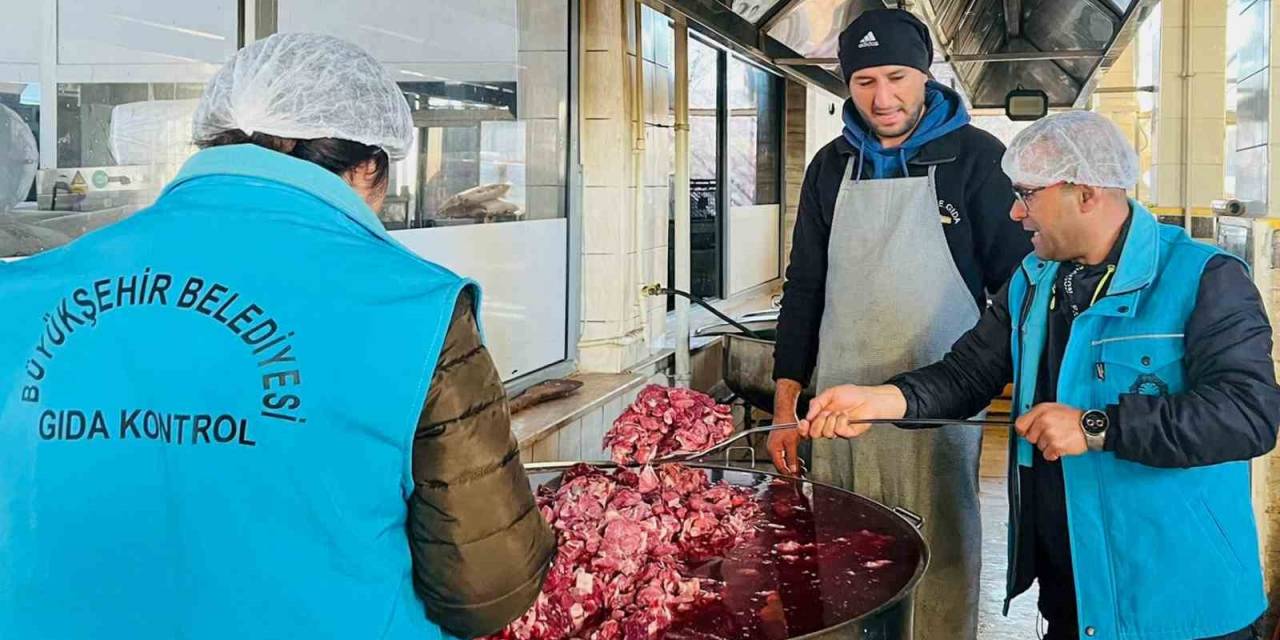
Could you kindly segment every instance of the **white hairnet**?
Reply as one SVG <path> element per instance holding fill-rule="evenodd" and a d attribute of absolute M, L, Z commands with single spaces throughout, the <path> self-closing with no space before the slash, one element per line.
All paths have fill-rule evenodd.
<path fill-rule="evenodd" d="M 393 161 L 405 158 L 412 139 L 412 120 L 407 102 L 388 73 L 371 55 L 354 45 L 334 37 L 307 33 L 282 33 L 254 43 L 239 51 L 209 82 L 194 117 L 193 130 L 196 141 L 236 128 L 250 135 L 257 132 L 292 139 L 338 138 L 382 148 Z"/>
<path fill-rule="evenodd" d="M 192 116 L 199 103 L 195 100 L 164 100 L 122 104 L 113 108 L 110 127 L 109 148 L 117 163 L 123 165 L 174 164 L 179 165 L 195 151 L 191 143 Z"/>
<path fill-rule="evenodd" d="M 35 139 L 30 128 L 18 114 L 4 105 L 0 105 L 0 215 L 2 215 L 14 204 L 23 201 L 27 196 L 36 173 L 38 164 L 38 151 Z M 9 255 L 1 251 L 0 255 Z"/>
<path fill-rule="evenodd" d="M 1032 187 L 1047 186 L 1062 182 L 1106 188 L 1129 189 L 1135 185 L 1139 176 L 1138 157 L 1119 129 L 1103 116 L 1087 111 L 1072 111 L 1050 115 L 1036 122 L 1016 135 L 1002 158 L 1002 169 L 1014 184 Z"/>

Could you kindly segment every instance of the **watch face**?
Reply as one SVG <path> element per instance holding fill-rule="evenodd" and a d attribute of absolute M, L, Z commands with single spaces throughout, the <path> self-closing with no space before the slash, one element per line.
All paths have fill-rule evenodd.
<path fill-rule="evenodd" d="M 1107 414 L 1100 411 L 1092 410 L 1085 413 L 1082 418 L 1082 426 L 1085 431 L 1092 435 L 1097 435 L 1106 431 L 1109 422 Z"/>

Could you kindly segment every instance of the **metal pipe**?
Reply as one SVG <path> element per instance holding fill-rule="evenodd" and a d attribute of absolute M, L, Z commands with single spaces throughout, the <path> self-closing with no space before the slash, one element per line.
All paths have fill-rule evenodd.
<path fill-rule="evenodd" d="M 1104 57 L 1106 51 L 1097 49 L 1075 49 L 1067 50 L 1032 52 L 1010 52 L 975 54 L 956 54 L 946 56 L 946 61 L 954 63 L 985 62 L 990 63 L 1005 63 L 1078 59 L 1091 59 Z M 780 66 L 826 66 L 839 64 L 838 58 L 810 58 L 780 57 L 774 59 L 773 63 Z"/>
<path fill-rule="evenodd" d="M 763 339 L 756 332 L 740 322 L 733 319 L 717 309 L 702 298 L 682 290 L 656 285 L 649 285 L 642 288 L 643 294 L 652 296 L 661 295 L 674 295 L 688 300 L 699 305 L 726 323 L 734 327 L 749 337 Z"/>
<path fill-rule="evenodd" d="M 633 12 L 635 61 L 632 77 L 632 119 L 633 132 L 632 155 L 633 215 L 628 222 L 633 226 L 631 252 L 633 256 L 630 284 L 640 280 L 644 258 L 642 233 L 652 233 L 652 228 L 640 223 L 646 218 L 645 203 L 645 128 L 643 6 L 641 0 L 635 0 L 632 4 Z M 634 297 L 624 296 L 624 309 L 622 320 L 625 324 L 631 302 L 639 306 L 640 326 L 638 330 L 644 340 L 650 340 L 648 333 L 648 314 L 647 299 L 643 296 Z M 629 283 L 627 290 L 635 291 Z M 627 274 L 622 274 L 625 282 Z"/>
<path fill-rule="evenodd" d="M 808 58 L 782 57 L 773 59 L 773 63 L 780 66 L 826 66 L 839 64 L 838 58 Z"/>
<path fill-rule="evenodd" d="M 1191 71 L 1191 21 L 1192 17 L 1191 2 L 1184 0 L 1182 8 L 1182 60 L 1181 75 L 1183 82 L 1182 111 L 1183 121 L 1182 144 L 1182 188 L 1181 193 L 1184 223 L 1184 227 L 1190 234 L 1192 225 L 1191 196 L 1190 184 L 1191 176 L 1191 119 L 1190 108 L 1191 80 L 1194 75 Z"/>
<path fill-rule="evenodd" d="M 1069 50 L 1057 50 L 1030 52 L 1006 52 L 975 54 L 956 54 L 947 56 L 947 62 L 983 62 L 996 63 L 1082 59 L 1100 58 L 1106 55 L 1106 51 L 1101 49 L 1073 49 Z"/>
<path fill-rule="evenodd" d="M 1143 93 L 1155 93 L 1157 88 L 1153 85 L 1143 85 L 1139 86 L 1131 86 L 1101 87 L 1095 88 L 1093 92 L 1095 95 L 1102 94 L 1120 94 Z"/>
<path fill-rule="evenodd" d="M 45 0 L 41 5 L 42 20 L 40 26 L 43 35 L 39 68 L 40 103 L 39 110 L 39 169 L 51 169 L 57 167 L 58 131 L 58 94 L 56 73 L 58 49 L 58 2 L 54 0 Z"/>
<path fill-rule="evenodd" d="M 689 158 L 690 152 L 688 38 L 687 20 L 681 13 L 674 17 L 675 111 L 674 133 L 675 159 L 674 210 L 675 223 L 673 288 L 688 291 L 691 284 L 691 244 L 690 173 Z M 688 299 L 677 297 L 675 304 L 676 327 L 675 362 L 675 386 L 689 386 L 691 382 L 690 325 L 690 304 Z"/>

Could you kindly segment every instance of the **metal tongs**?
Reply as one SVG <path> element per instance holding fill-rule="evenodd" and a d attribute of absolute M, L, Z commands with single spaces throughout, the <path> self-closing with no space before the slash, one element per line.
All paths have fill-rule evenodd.
<path fill-rule="evenodd" d="M 757 434 L 799 427 L 799 422 L 791 422 L 758 427 L 737 432 L 725 440 L 703 450 L 694 452 L 677 451 L 652 459 L 648 464 L 692 461 L 725 449 L 741 439 Z M 918 418 L 916 419 L 870 419 L 850 420 L 850 424 L 891 424 L 899 426 L 938 426 L 957 425 L 1010 427 L 1013 423 L 1005 420 L 973 419 L 965 420 Z M 524 463 L 525 470 L 534 471 L 553 469 L 575 464 L 573 461 L 552 461 L 548 462 Z"/>
<path fill-rule="evenodd" d="M 724 449 L 740 439 L 756 434 L 799 427 L 797 422 L 770 425 L 743 430 L 712 446 L 697 452 L 674 452 L 654 459 L 652 463 L 686 461 L 694 460 Z M 999 420 L 977 419 L 964 420 L 920 418 L 916 419 L 868 419 L 850 420 L 849 424 L 892 424 L 898 426 L 943 426 L 955 424 L 977 426 L 1011 426 L 1012 422 Z"/>

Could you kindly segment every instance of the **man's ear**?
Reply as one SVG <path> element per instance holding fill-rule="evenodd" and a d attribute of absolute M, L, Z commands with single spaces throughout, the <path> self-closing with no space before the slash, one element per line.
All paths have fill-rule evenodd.
<path fill-rule="evenodd" d="M 1103 190 L 1087 185 L 1073 185 L 1074 196 L 1077 200 L 1080 212 L 1086 214 L 1096 211 L 1101 205 L 1105 194 Z"/>

